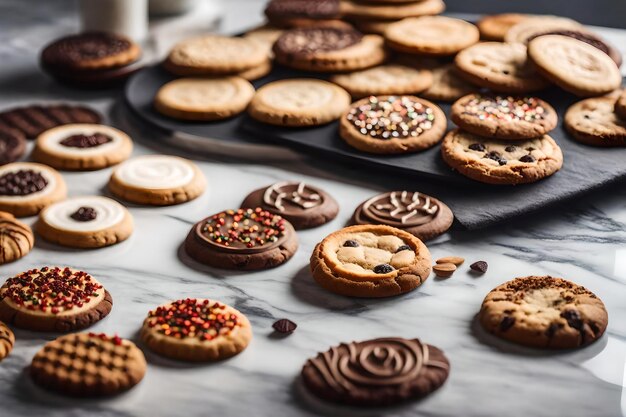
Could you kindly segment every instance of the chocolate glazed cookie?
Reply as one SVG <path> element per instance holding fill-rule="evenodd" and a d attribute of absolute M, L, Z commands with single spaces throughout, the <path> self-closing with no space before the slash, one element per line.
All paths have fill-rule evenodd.
<path fill-rule="evenodd" d="M 307 361 L 301 372 L 302 382 L 313 394 L 327 401 L 363 407 L 393 405 L 401 401 L 421 398 L 436 390 L 444 384 L 450 372 L 450 363 L 441 350 L 433 346 L 425 344 L 416 339 L 390 338 L 380 338 L 370 340 L 339 345 Z"/>
<path fill-rule="evenodd" d="M 209 217 L 195 224 L 189 233 L 184 244 L 187 254 L 198 262 L 215 267 L 227 269 L 252 270 L 266 269 L 278 266 L 289 260 L 294 254 L 298 247 L 297 236 L 293 227 L 288 221 L 261 208 L 228 210 Z"/>
<path fill-rule="evenodd" d="M 401 191 L 394 191 L 375 196 L 364 202 L 355 210 L 352 220 L 353 224 L 382 224 L 398 228 L 407 231 L 422 240 L 432 239 L 446 232 L 453 223 L 454 216 L 449 207 L 435 198 L 417 192 Z"/>
<path fill-rule="evenodd" d="M 317 188 L 301 182 L 279 182 L 265 188 L 255 190 L 246 197 L 241 205 L 243 207 L 260 207 L 272 213 L 280 215 L 291 223 L 296 230 L 316 227 L 324 224 L 334 219 L 339 211 L 339 207 L 335 199 L 325 192 Z"/>
<path fill-rule="evenodd" d="M 7 127 L 0 127 L 0 165 L 2 165 L 13 162 L 20 158 L 24 153 L 26 149 L 26 140 L 24 135 L 19 130 Z"/>

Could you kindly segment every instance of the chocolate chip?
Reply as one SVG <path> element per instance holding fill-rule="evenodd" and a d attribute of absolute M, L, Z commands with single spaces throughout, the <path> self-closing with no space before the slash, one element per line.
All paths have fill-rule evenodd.
<path fill-rule="evenodd" d="M 359 243 L 353 240 L 346 240 L 343 245 L 345 247 L 358 247 L 360 246 Z"/>
<path fill-rule="evenodd" d="M 95 220 L 97 216 L 97 213 L 95 209 L 91 207 L 80 207 L 77 211 L 71 214 L 70 217 L 75 220 L 81 222 L 85 222 Z"/>
<path fill-rule="evenodd" d="M 31 170 L 20 170 L 15 172 L 9 172 L 1 176 L 0 177 L 0 195 L 11 196 L 22 196 L 31 194 L 42 190 L 47 186 L 48 182 L 41 173 Z"/>
<path fill-rule="evenodd" d="M 506 159 L 502 157 L 500 153 L 496 151 L 489 151 L 485 156 L 486 158 L 491 159 L 499 163 L 501 166 L 506 164 L 507 160 Z"/>
<path fill-rule="evenodd" d="M 483 273 L 487 272 L 488 266 L 487 262 L 483 261 L 478 261 L 470 265 L 470 269 L 476 272 Z"/>
<path fill-rule="evenodd" d="M 403 245 L 399 247 L 396 251 L 396 253 L 407 250 L 412 250 L 410 246 L 406 245 Z"/>
<path fill-rule="evenodd" d="M 507 152 L 513 152 L 517 150 L 516 146 L 510 145 L 505 148 L 506 153 Z"/>
<path fill-rule="evenodd" d="M 297 324 L 292 321 L 288 319 L 281 319 L 277 321 L 272 325 L 272 326 L 276 332 L 287 334 L 291 333 L 297 328 Z"/>
<path fill-rule="evenodd" d="M 567 322 L 569 326 L 575 329 L 579 330 L 583 327 L 583 322 L 582 318 L 577 310 L 570 309 L 565 311 L 561 313 L 561 317 L 563 317 Z"/>
<path fill-rule="evenodd" d="M 477 151 L 481 151 L 479 152 L 485 151 L 486 148 L 485 148 L 484 144 L 480 143 L 474 143 L 470 145 L 469 144 L 469 149 L 472 150 Z"/>
<path fill-rule="evenodd" d="M 535 162 L 536 159 L 531 155 L 525 155 L 518 159 L 522 162 L 529 163 Z"/>
<path fill-rule="evenodd" d="M 387 264 L 381 264 L 374 267 L 373 271 L 377 274 L 384 274 L 392 272 L 394 269 L 391 265 Z"/>
<path fill-rule="evenodd" d="M 515 323 L 515 318 L 510 316 L 505 316 L 500 323 L 499 327 L 500 331 L 505 332 L 511 328 Z"/>
<path fill-rule="evenodd" d="M 561 328 L 563 327 L 563 325 L 559 323 L 551 323 L 546 333 L 546 334 L 548 338 L 552 338 L 556 332 L 557 331 Z"/>

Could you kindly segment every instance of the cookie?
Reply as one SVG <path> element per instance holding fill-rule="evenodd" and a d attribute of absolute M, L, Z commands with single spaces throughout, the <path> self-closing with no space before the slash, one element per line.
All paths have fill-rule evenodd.
<path fill-rule="evenodd" d="M 34 236 L 31 228 L 27 225 L 19 221 L 10 213 L 0 211 L 0 265 L 12 262 L 26 256 L 34 246 Z"/>
<path fill-rule="evenodd" d="M 431 262 L 430 253 L 422 241 L 406 231 L 383 225 L 357 225 L 344 228 L 331 234 L 317 245 L 310 258 L 310 269 L 315 280 L 323 288 L 341 295 L 355 297 L 385 297 L 394 296 L 414 290 L 427 279 L 431 271 Z"/>
<path fill-rule="evenodd" d="M 0 165 L 11 163 L 22 157 L 26 149 L 26 139 L 22 132 L 21 132 L 16 129 L 0 126 Z"/>
<path fill-rule="evenodd" d="M 424 98 L 435 101 L 452 102 L 470 93 L 477 91 L 478 87 L 466 81 L 458 75 L 455 65 L 451 64 L 447 64 L 442 66 L 438 66 L 430 69 L 433 81 L 431 86 L 420 94 Z"/>
<path fill-rule="evenodd" d="M 565 115 L 565 126 L 569 133 L 578 141 L 590 145 L 607 147 L 626 146 L 626 121 L 620 119 L 614 111 L 615 98 L 600 97 L 587 99 L 577 102 L 568 109 Z"/>
<path fill-rule="evenodd" d="M 445 133 L 447 123 L 445 115 L 439 107 L 429 101 L 412 96 L 373 96 L 353 103 L 349 110 L 340 120 L 340 127 L 339 132 L 342 139 L 351 146 L 365 152 L 381 154 L 394 154 L 420 151 L 433 146 L 440 141 Z"/>
<path fill-rule="evenodd" d="M 246 197 L 240 207 L 259 207 L 270 212 L 281 216 L 291 223 L 296 230 L 318 227 L 334 219 L 338 214 L 339 206 L 336 200 L 327 193 L 318 188 L 302 182 L 279 182 L 266 187 L 255 190 Z"/>
<path fill-rule="evenodd" d="M 350 93 L 353 98 L 360 98 L 373 95 L 393 95 L 416 94 L 425 90 L 432 84 L 432 75 L 430 71 L 426 69 L 417 69 L 399 65 L 388 64 L 360 71 L 344 74 L 333 75 L 329 80 L 342 87 Z"/>
<path fill-rule="evenodd" d="M 614 107 L 614 111 L 616 115 L 617 115 L 619 119 L 626 119 L 626 90 L 623 90 L 618 96 L 616 101 L 615 102 Z"/>
<path fill-rule="evenodd" d="M 269 22 L 274 25 L 281 27 L 288 26 L 294 26 L 291 22 L 295 19 L 308 19 L 316 21 L 321 20 L 337 19 L 341 17 L 340 5 L 339 0 L 271 0 L 267 5 L 264 12 Z"/>
<path fill-rule="evenodd" d="M 389 25 L 396 21 L 378 20 L 362 20 L 360 21 L 353 21 L 354 27 L 364 34 L 369 34 L 384 35 L 386 30 Z"/>
<path fill-rule="evenodd" d="M 53 168 L 38 163 L 22 162 L 15 162 L 0 167 L 0 211 L 8 212 L 17 217 L 33 216 L 46 206 L 53 203 L 64 199 L 67 194 L 67 188 L 63 177 Z"/>
<path fill-rule="evenodd" d="M 390 338 L 380 338 L 358 342 L 343 343 L 308 360 L 303 367 L 301 373 L 302 382 L 307 389 L 316 396 L 327 401 L 360 407 L 393 406 L 401 402 L 425 397 L 440 388 L 446 381 L 450 371 L 449 361 L 440 349 L 422 342 L 418 339 Z"/>
<path fill-rule="evenodd" d="M 208 121 L 222 120 L 231 117 L 244 111 L 255 94 L 255 90 L 250 82 L 241 77 L 235 76 L 227 76 L 216 78 L 182 78 L 171 81 L 164 85 L 158 90 L 154 102 L 155 109 L 162 114 L 177 119 L 185 120 Z"/>
<path fill-rule="evenodd" d="M 562 151 L 553 139 L 548 134 L 538 138 L 513 142 L 482 137 L 458 129 L 448 132 L 443 142 L 441 149 L 443 160 L 452 168 L 462 174 L 474 180 L 490 184 L 507 184 L 511 185 L 536 182 L 553 174 L 561 168 L 563 163 Z"/>
<path fill-rule="evenodd" d="M 504 40 L 505 42 L 514 43 L 520 43 L 527 44 L 530 37 L 536 34 L 557 30 L 576 30 L 583 29 L 582 25 L 574 20 L 563 17 L 546 15 L 548 16 L 531 16 L 512 26 L 505 35 Z"/>
<path fill-rule="evenodd" d="M 133 230 L 133 220 L 129 211 L 116 201 L 106 197 L 93 196 L 91 197 L 76 197 L 52 204 L 47 207 L 40 212 L 38 221 L 35 225 L 36 232 L 47 241 L 64 246 L 79 248 L 96 248 L 113 245 L 128 239 Z"/>
<path fill-rule="evenodd" d="M 106 289 L 93 277 L 88 273 L 69 268 L 49 267 L 44 267 L 40 269 L 32 269 L 8 279 L 0 289 L 0 320 L 10 325 L 28 330 L 50 332 L 73 332 L 87 327 L 99 321 L 108 315 L 112 307 L 112 298 Z"/>
<path fill-rule="evenodd" d="M 537 68 L 538 72 L 563 89 L 579 96 L 596 96 L 608 93 L 620 87 L 622 80 L 621 74 L 615 62 L 607 55 L 598 49 L 586 43 L 570 37 L 558 35 L 546 35 L 535 38 L 528 44 L 528 55 Z"/>
<path fill-rule="evenodd" d="M 248 108 L 248 112 L 252 118 L 265 123 L 281 126 L 301 127 L 322 125 L 338 119 L 349 106 L 351 100 L 349 94 L 339 86 L 323 80 L 302 78 L 274 81 L 263 86 L 257 91 Z"/>
<path fill-rule="evenodd" d="M 386 58 L 382 37 L 375 35 L 364 35 L 353 29 L 333 27 L 311 27 L 307 28 L 293 29 L 283 33 L 273 46 L 273 52 L 278 63 L 294 69 L 321 72 L 329 72 L 352 71 L 368 68 L 381 64 Z"/>
<path fill-rule="evenodd" d="M 150 311 L 141 328 L 140 338 L 150 350 L 169 358 L 183 361 L 198 362 L 223 360 L 241 353 L 248 345 L 252 337 L 251 325 L 245 315 L 230 306 L 216 301 L 205 299 L 192 299 L 188 298 L 170 302 Z"/>
<path fill-rule="evenodd" d="M 22 107 L 11 108 L 0 112 L 0 130 L 7 128 L 15 129 L 23 133 L 26 138 L 33 139 L 37 137 L 46 130 L 62 125 L 74 123 L 81 123 L 98 124 L 102 122 L 102 116 L 97 112 L 89 107 L 63 104 L 56 105 L 33 105 Z"/>
<path fill-rule="evenodd" d="M 128 390 L 138 384 L 144 377 L 147 366 L 145 358 L 140 349 L 131 341 L 115 336 L 91 333 L 79 333 L 62 336 L 45 344 L 43 348 L 34 356 L 30 368 L 30 375 L 34 382 L 43 388 L 62 394 L 75 397 L 98 397 L 114 395 Z"/>
<path fill-rule="evenodd" d="M 475 25 L 463 20 L 441 16 L 427 16 L 418 18 L 407 18 L 390 25 L 385 32 L 385 37 L 388 47 L 400 52 L 432 56 L 446 56 L 453 55 L 479 41 L 479 32 Z"/>
<path fill-rule="evenodd" d="M 237 73 L 236 75 L 241 78 L 248 81 L 255 81 L 265 77 L 271 72 L 273 68 L 272 61 L 269 57 L 264 63 L 257 66 L 251 69 Z"/>
<path fill-rule="evenodd" d="M 111 176 L 108 185 L 109 190 L 115 195 L 123 199 L 134 203 L 161 206 L 185 203 L 194 199 L 201 195 L 206 187 L 206 180 L 203 174 L 193 162 L 179 157 L 163 155 L 146 155 L 129 159 L 116 167 Z"/>
<path fill-rule="evenodd" d="M 246 38 L 251 39 L 255 41 L 267 49 L 268 53 L 270 53 L 273 45 L 280 36 L 284 33 L 284 29 L 267 24 L 266 24 L 247 31 L 243 36 Z"/>
<path fill-rule="evenodd" d="M 438 199 L 418 192 L 404 191 L 394 191 L 377 195 L 360 204 L 355 211 L 352 218 L 352 222 L 357 225 L 374 224 L 379 224 L 391 226 L 409 232 L 423 241 L 432 239 L 444 233 L 451 227 L 454 217 L 450 208 Z"/>
<path fill-rule="evenodd" d="M 187 237 L 184 244 L 185 250 L 190 257 L 201 263 L 211 266 L 224 269 L 255 270 L 272 268 L 287 262 L 295 253 L 298 247 L 298 240 L 293 226 L 281 216 L 273 214 L 260 208 L 245 208 L 236 210 L 227 210 L 206 218 L 194 225 Z"/>
<path fill-rule="evenodd" d="M 0 322 L 0 362 L 8 356 L 11 352 L 13 348 L 15 341 L 15 337 L 13 333 L 4 323 Z"/>
<path fill-rule="evenodd" d="M 595 294 L 585 288 L 567 280 L 546 276 L 529 276 L 508 281 L 494 289 L 485 297 L 479 315 L 479 321 L 486 331 L 506 340 L 529 347 L 553 349 L 571 349 L 588 345 L 600 338 L 605 332 L 608 321 L 608 316 L 603 303 Z"/>
<path fill-rule="evenodd" d="M 552 131 L 557 125 L 558 115 L 554 108 L 544 101 L 536 97 L 526 96 L 500 96 L 471 94 L 460 99 L 453 104 L 451 111 L 451 120 L 465 131 L 484 137 L 511 140 L 530 139 L 540 137 Z"/>
<path fill-rule="evenodd" d="M 132 152 L 133 144 L 129 136 L 120 130 L 108 126 L 96 124 L 70 124 L 53 128 L 44 132 L 38 137 L 32 156 L 34 160 L 61 170 L 98 170 L 117 164 L 129 158 Z"/>
<path fill-rule="evenodd" d="M 515 43 L 484 42 L 472 46 L 460 52 L 455 58 L 455 62 L 459 76 L 476 85 L 490 89 L 496 92 L 515 94 L 522 94 L 544 89 L 551 84 L 536 72 L 528 60 L 527 49 L 523 44 Z"/>
<path fill-rule="evenodd" d="M 182 76 L 205 75 L 233 75 L 254 68 L 267 62 L 267 50 L 261 47 L 254 40 L 244 37 L 230 37 L 215 35 L 207 35 L 185 40 L 175 45 L 162 65 L 166 70 L 176 75 Z"/>
<path fill-rule="evenodd" d="M 489 41 L 497 41 L 501 42 L 504 41 L 505 36 L 511 27 L 529 18 L 529 15 L 516 13 L 503 13 L 505 14 L 488 15 L 483 17 L 477 22 L 477 26 L 480 32 L 481 39 Z"/>
<path fill-rule="evenodd" d="M 345 0 L 341 2 L 341 10 L 343 14 L 347 19 L 356 21 L 373 20 L 398 20 L 410 17 L 416 17 L 441 14 L 445 9 L 445 3 L 441 0 L 424 0 L 408 2 L 399 2 L 391 4 L 379 2 L 375 4 Z"/>

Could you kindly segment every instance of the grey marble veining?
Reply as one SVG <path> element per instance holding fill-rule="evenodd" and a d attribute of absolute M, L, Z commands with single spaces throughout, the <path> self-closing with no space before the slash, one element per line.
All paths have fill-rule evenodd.
<path fill-rule="evenodd" d="M 255 336 L 247 351 L 230 360 L 212 365 L 187 365 L 160 358 L 146 351 L 149 365 L 145 379 L 134 390 L 117 397 L 99 400 L 71 400 L 42 391 L 31 383 L 27 375 L 30 359 L 44 342 L 57 336 L 16 330 L 17 342 L 12 355 L 0 364 L 0 416 L 219 416 L 289 417 L 318 415 L 453 416 L 624 416 L 623 382 L 626 351 L 626 190 L 622 184 L 590 195 L 573 204 L 565 204 L 519 221 L 477 232 L 453 232 L 428 244 L 434 258 L 449 255 L 464 256 L 468 262 L 483 259 L 489 261 L 489 271 L 479 278 L 468 273 L 465 266 L 448 280 L 432 278 L 413 293 L 392 299 L 364 300 L 335 296 L 316 286 L 308 272 L 308 258 L 315 244 L 330 232 L 343 226 L 358 203 L 379 190 L 416 185 L 404 179 L 362 172 L 317 160 L 276 160 L 262 164 L 230 155 L 196 160 L 210 182 L 208 191 L 197 200 L 183 205 L 163 208 L 129 207 L 136 221 L 136 231 L 128 241 L 114 247 L 83 251 L 62 249 L 39 240 L 34 251 L 21 261 L 0 267 L 2 279 L 23 270 L 47 264 L 67 265 L 88 271 L 100 279 L 115 298 L 110 316 L 92 327 L 92 331 L 112 333 L 136 340 L 137 332 L 148 310 L 170 299 L 185 297 L 210 297 L 235 306 L 250 317 Z M 292 260 L 277 269 L 253 273 L 228 272 L 201 266 L 187 257 L 179 248 L 191 225 L 204 216 L 238 204 L 255 187 L 286 179 L 304 180 L 320 186 L 336 197 L 342 207 L 338 219 L 322 227 L 299 233 L 300 248 Z M 327 407 L 299 394 L 297 376 L 306 358 L 337 343 L 383 336 L 416 336 L 445 350 L 453 366 L 448 382 L 437 393 L 422 401 L 382 412 L 358 413 L 350 410 Z M 588 287 L 604 300 L 611 318 L 606 336 L 586 349 L 561 353 L 530 350 L 505 343 L 483 333 L 474 320 L 483 297 L 491 288 L 515 276 L 546 274 L 565 277 Z M 158 133 L 135 121 L 119 103 L 119 94 L 73 91 L 57 86 L 36 69 L 36 52 L 48 39 L 73 29 L 71 1 L 0 1 L 0 108 L 24 102 L 66 99 L 88 102 L 110 115 L 110 122 L 128 131 L 136 141 L 135 154 L 165 152 L 194 157 L 161 144 Z M 111 170 L 86 173 L 64 173 L 71 195 L 102 194 Z M 300 325 L 290 337 L 276 338 L 271 335 L 272 321 L 286 316 Z M 255 17 L 259 2 L 227 2 L 232 6 L 225 20 L 232 23 L 238 6 Z M 620 32 L 609 32 L 613 40 L 626 40 Z"/>

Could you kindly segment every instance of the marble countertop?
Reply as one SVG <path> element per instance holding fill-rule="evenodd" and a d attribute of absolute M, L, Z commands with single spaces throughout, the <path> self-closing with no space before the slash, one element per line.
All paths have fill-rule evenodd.
<path fill-rule="evenodd" d="M 408 186 L 419 188 L 414 182 L 314 160 L 270 158 L 262 163 L 231 155 L 201 159 L 165 146 L 157 134 L 133 119 L 121 105 L 119 92 L 77 92 L 60 87 L 40 73 L 36 65 L 37 50 L 51 38 L 73 30 L 76 21 L 70 0 L 0 1 L 0 108 L 40 100 L 69 100 L 89 103 L 109 114 L 109 122 L 129 132 L 136 142 L 134 154 L 171 153 L 194 158 L 210 182 L 209 190 L 194 202 L 165 208 L 129 207 L 137 223 L 133 237 L 118 246 L 97 250 L 71 251 L 37 241 L 34 251 L 20 261 L 0 267 L 2 279 L 27 269 L 47 265 L 66 265 L 89 271 L 103 283 L 114 297 L 112 314 L 91 329 L 134 339 L 148 310 L 166 301 L 184 297 L 210 297 L 234 306 L 250 317 L 255 337 L 247 350 L 231 360 L 211 365 L 185 365 L 146 353 L 149 364 L 145 379 L 127 394 L 102 400 L 73 400 L 50 394 L 34 386 L 26 373 L 31 359 L 40 346 L 57 336 L 16 330 L 17 341 L 12 355 L 0 364 L 0 415 L 5 416 L 223 416 L 288 417 L 322 415 L 353 415 L 347 411 L 319 407 L 301 399 L 295 382 L 303 362 L 317 352 L 342 342 L 387 336 L 417 337 L 444 350 L 453 366 L 447 384 L 427 399 L 383 412 L 373 411 L 367 415 L 404 416 L 620 416 L 626 414 L 626 397 L 623 390 L 626 349 L 626 192 L 623 184 L 501 226 L 474 232 L 454 231 L 428 244 L 434 258 L 450 255 L 489 262 L 489 272 L 479 277 L 468 274 L 464 266 L 449 280 L 431 278 L 417 290 L 400 297 L 380 300 L 350 299 L 328 293 L 315 285 L 308 271 L 308 259 L 315 244 L 327 234 L 343 226 L 359 202 L 381 190 Z M 226 272 L 197 265 L 179 248 L 193 222 L 209 214 L 238 205 L 244 196 L 255 187 L 286 179 L 303 180 L 328 190 L 342 205 L 338 218 L 323 227 L 299 233 L 300 247 L 293 259 L 277 269 L 251 273 Z M 531 350 L 500 342 L 481 331 L 474 320 L 486 292 L 511 278 L 532 274 L 561 276 L 588 287 L 604 300 L 610 316 L 608 331 L 600 341 L 585 349 L 560 353 Z M 64 173 L 71 196 L 103 193 L 110 170 L 87 173 Z M 260 2 L 229 1 L 225 24 L 227 30 L 248 26 L 259 19 Z M 284 316 L 298 323 L 298 330 L 287 338 L 272 338 L 271 323 Z M 626 45 L 626 36 L 620 31 L 603 31 L 612 40 Z"/>

